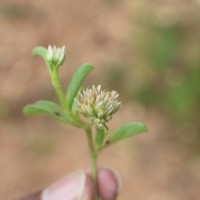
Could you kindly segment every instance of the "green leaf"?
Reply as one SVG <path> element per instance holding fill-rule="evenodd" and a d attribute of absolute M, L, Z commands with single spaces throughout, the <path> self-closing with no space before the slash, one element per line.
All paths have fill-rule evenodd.
<path fill-rule="evenodd" d="M 26 116 L 37 115 L 49 115 L 58 120 L 67 123 L 71 123 L 69 117 L 67 115 L 60 106 L 52 102 L 46 101 L 39 101 L 33 104 L 26 105 L 23 110 L 23 111 Z"/>
<path fill-rule="evenodd" d="M 74 101 L 72 105 L 71 112 L 72 112 L 74 116 L 78 116 L 78 108 L 76 102 Z M 76 97 L 75 98 L 79 97 L 78 96 L 78 94 L 80 91 L 81 93 L 83 89 L 84 88 L 80 87 L 78 92 L 77 93 Z"/>
<path fill-rule="evenodd" d="M 135 122 L 137 123 L 129 123 L 124 125 L 115 131 L 111 137 L 108 142 L 109 145 L 117 142 L 123 139 L 125 139 L 129 137 L 134 136 L 138 134 L 143 133 L 147 131 L 147 129 L 143 123 Z"/>
<path fill-rule="evenodd" d="M 67 104 L 70 111 L 72 108 L 73 103 L 76 96 L 84 80 L 88 75 L 94 68 L 92 65 L 88 64 L 82 64 L 77 70 L 73 76 L 68 87 L 66 96 Z"/>
<path fill-rule="evenodd" d="M 32 52 L 33 56 L 41 56 L 39 57 L 43 58 L 44 62 L 45 62 L 49 69 L 51 69 L 51 65 L 50 67 L 48 60 L 47 62 L 47 56 L 46 58 L 47 51 L 45 47 L 39 46 L 37 47 L 35 47 Z"/>

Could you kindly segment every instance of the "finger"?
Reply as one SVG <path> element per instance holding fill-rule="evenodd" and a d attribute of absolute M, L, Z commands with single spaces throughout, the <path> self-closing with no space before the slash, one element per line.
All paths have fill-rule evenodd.
<path fill-rule="evenodd" d="M 48 188 L 43 191 L 41 197 L 42 200 L 66 200 L 64 199 L 71 200 L 77 199 L 84 200 L 92 200 L 93 198 L 92 181 L 90 177 L 86 175 L 87 174 L 82 171 L 75 173 L 68 176 L 62 179 Z"/>
<path fill-rule="evenodd" d="M 121 179 L 118 173 L 114 170 L 108 169 L 103 169 L 103 168 L 99 170 L 98 177 L 98 188 L 100 196 L 103 200 L 116 200 L 117 197 L 121 188 Z"/>
<path fill-rule="evenodd" d="M 121 178 L 119 174 L 116 170 L 110 169 L 109 169 L 102 168 L 98 169 L 98 192 L 100 197 L 104 200 L 116 200 L 117 197 L 121 188 Z M 91 178 L 92 174 L 91 176 L 91 170 L 89 169 L 87 169 L 86 172 Z"/>
<path fill-rule="evenodd" d="M 91 174 L 91 170 L 85 170 L 85 172 L 82 171 L 71 174 L 63 178 L 57 182 L 41 192 L 31 195 L 25 198 L 18 200 L 65 200 L 63 199 L 72 200 L 76 199 L 85 200 L 93 200 L 94 198 L 94 189 Z M 106 200 L 116 200 L 118 194 L 120 189 L 120 178 L 118 174 L 118 173 L 113 170 L 105 169 L 104 170 L 103 168 L 98 170 L 98 189 L 101 199 Z"/>
<path fill-rule="evenodd" d="M 39 192 L 36 194 L 31 195 L 25 198 L 19 199 L 20 200 L 76 200 L 93 200 L 94 196 L 93 188 L 93 184 L 91 179 L 85 172 L 81 171 L 69 175 L 63 178 L 49 187 L 45 189 L 41 192 Z"/>

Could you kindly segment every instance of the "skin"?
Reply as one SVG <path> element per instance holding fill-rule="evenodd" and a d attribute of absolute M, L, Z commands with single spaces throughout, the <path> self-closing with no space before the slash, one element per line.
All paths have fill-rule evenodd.
<path fill-rule="evenodd" d="M 26 197 L 18 199 L 19 200 L 94 200 L 94 191 L 92 179 L 91 175 L 91 171 L 87 168 L 86 170 L 73 173 L 68 175 L 45 189 Z M 120 178 L 117 172 L 116 172 L 112 170 L 102 168 L 98 170 L 98 193 L 100 197 L 101 200 L 116 200 L 120 189 Z"/>

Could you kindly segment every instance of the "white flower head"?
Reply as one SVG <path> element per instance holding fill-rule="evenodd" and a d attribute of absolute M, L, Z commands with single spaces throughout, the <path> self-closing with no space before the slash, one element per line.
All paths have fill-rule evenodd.
<path fill-rule="evenodd" d="M 47 60 L 50 64 L 55 66 L 58 67 L 63 64 L 64 60 L 65 60 L 65 56 L 66 52 L 65 51 L 65 46 L 64 46 L 60 48 L 55 46 L 56 45 L 52 46 L 49 45 L 47 51 Z"/>
<path fill-rule="evenodd" d="M 107 128 L 106 123 L 112 119 L 112 115 L 119 110 L 121 106 L 121 102 L 119 100 L 119 95 L 115 90 L 113 91 L 101 90 L 101 84 L 96 87 L 93 85 L 90 89 L 89 87 L 86 89 L 79 93 L 79 98 L 74 100 L 76 101 L 79 112 L 83 114 L 86 117 L 90 117 L 92 118 L 92 122 L 96 124 L 97 127 L 102 128 Z"/>

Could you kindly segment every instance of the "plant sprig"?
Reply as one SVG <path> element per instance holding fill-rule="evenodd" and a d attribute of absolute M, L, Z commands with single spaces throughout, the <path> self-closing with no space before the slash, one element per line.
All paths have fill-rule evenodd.
<path fill-rule="evenodd" d="M 32 104 L 26 105 L 23 110 L 23 111 L 26 116 L 37 115 L 48 115 L 62 122 L 82 129 L 85 131 L 88 143 L 90 153 L 92 173 L 95 191 L 95 200 L 99 199 L 98 195 L 97 176 L 97 159 L 100 152 L 104 149 L 124 139 L 147 131 L 147 129 L 143 123 L 133 122 L 123 125 L 112 133 L 111 133 L 106 123 L 112 119 L 112 115 L 118 111 L 121 106 L 121 102 L 118 101 L 119 95 L 116 91 L 110 92 L 106 90 L 101 90 L 101 86 L 93 86 L 82 91 L 82 85 L 85 79 L 94 68 L 91 64 L 83 64 L 78 68 L 72 77 L 65 94 L 60 83 L 59 76 L 59 68 L 64 63 L 65 57 L 65 47 L 59 48 L 49 46 L 47 50 L 45 47 L 38 46 L 33 49 L 33 56 L 40 56 L 44 61 L 48 68 L 53 86 L 59 99 L 60 105 L 49 101 L 38 101 Z M 80 114 L 90 118 L 90 121 L 86 121 L 81 118 Z"/>

